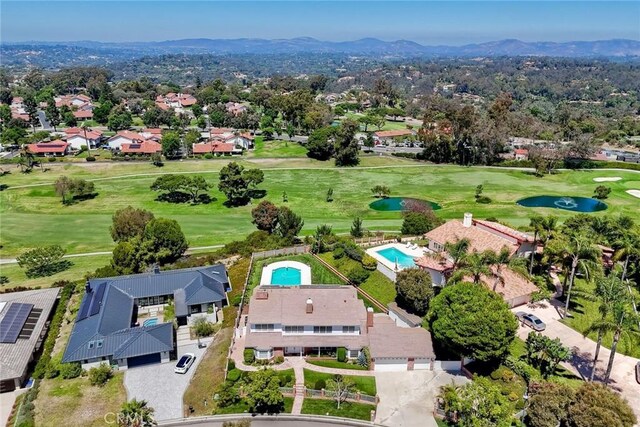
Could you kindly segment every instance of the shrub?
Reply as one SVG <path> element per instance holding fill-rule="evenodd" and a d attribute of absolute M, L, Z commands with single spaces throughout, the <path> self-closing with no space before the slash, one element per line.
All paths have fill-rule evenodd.
<path fill-rule="evenodd" d="M 215 156 L 211 153 L 206 153 L 204 156 L 205 159 L 213 159 L 214 157 Z"/>
<path fill-rule="evenodd" d="M 367 254 L 365 254 L 362 260 L 362 264 L 365 269 L 371 271 L 376 270 L 377 266 L 377 261 L 371 256 Z"/>
<path fill-rule="evenodd" d="M 232 359 L 228 359 L 227 370 L 231 370 L 235 369 L 236 365 L 235 366 L 235 361 Z"/>
<path fill-rule="evenodd" d="M 292 378 L 291 374 L 287 374 L 280 378 L 280 386 L 282 387 L 286 387 L 287 385 L 292 383 Z"/>
<path fill-rule="evenodd" d="M 274 363 L 276 364 L 280 364 L 284 362 L 284 356 L 282 355 L 277 355 L 274 359 Z"/>
<path fill-rule="evenodd" d="M 333 258 L 336 259 L 340 259 L 344 257 L 345 255 L 345 251 L 343 247 L 341 246 L 339 246 L 335 248 L 333 252 Z"/>
<path fill-rule="evenodd" d="M 193 322 L 192 326 L 196 335 L 199 337 L 205 337 L 210 335 L 215 332 L 215 325 L 211 322 L 209 322 L 205 316 L 198 316 Z"/>
<path fill-rule="evenodd" d="M 219 389 L 217 393 L 218 397 L 217 404 L 220 407 L 225 407 L 230 406 L 236 403 L 240 400 L 239 396 L 237 392 L 234 388 L 232 383 L 228 382 L 223 382 Z"/>
<path fill-rule="evenodd" d="M 242 300 L 242 296 L 243 295 L 239 294 L 232 297 L 230 302 L 231 304 L 232 305 L 238 308 Z"/>
<path fill-rule="evenodd" d="M 48 162 L 56 162 L 56 158 L 54 157 L 48 157 Z"/>
<path fill-rule="evenodd" d="M 243 355 L 244 357 L 244 361 L 246 364 L 250 364 L 254 363 L 255 359 L 255 355 L 253 350 L 251 349 L 245 349 Z"/>
<path fill-rule="evenodd" d="M 64 363 L 60 365 L 60 375 L 65 379 L 70 379 L 79 377 L 82 374 L 83 370 L 80 363 L 75 362 L 71 363 Z"/>
<path fill-rule="evenodd" d="M 54 378 L 55 378 L 60 375 L 61 361 L 61 357 L 58 358 L 52 359 L 51 359 L 47 367 L 45 376 L 49 379 Z"/>
<path fill-rule="evenodd" d="M 326 381 L 323 379 L 319 379 L 315 382 L 314 387 L 314 389 L 317 390 L 321 390 L 326 388 Z"/>
<path fill-rule="evenodd" d="M 235 368 L 228 371 L 227 378 L 227 380 L 235 383 L 236 382 L 240 379 L 241 373 L 241 371 Z"/>
<path fill-rule="evenodd" d="M 86 159 L 87 162 L 95 162 L 96 160 L 97 159 L 93 156 L 87 156 Z"/>
<path fill-rule="evenodd" d="M 364 269 L 361 265 L 357 265 L 349 271 L 348 270 L 347 277 L 348 279 L 355 284 L 358 285 L 366 281 L 370 275 L 370 271 Z"/>
<path fill-rule="evenodd" d="M 476 198 L 476 202 L 482 204 L 488 204 L 492 203 L 492 199 L 490 197 L 486 196 L 480 196 Z"/>
<path fill-rule="evenodd" d="M 359 247 L 352 243 L 353 244 L 347 245 L 346 244 L 344 248 L 345 254 L 346 256 L 356 261 L 361 262 L 362 262 L 364 254 L 365 254 L 363 250 Z"/>
<path fill-rule="evenodd" d="M 370 356 L 370 352 L 368 347 L 364 347 L 360 353 L 357 360 L 358 364 L 359 365 L 365 367 L 365 368 L 369 368 L 371 359 Z"/>
<path fill-rule="evenodd" d="M 346 362 L 347 359 L 346 354 L 346 349 L 343 347 L 339 347 L 337 350 L 337 361 L 340 362 Z"/>
<path fill-rule="evenodd" d="M 109 379 L 113 376 L 112 368 L 106 363 L 102 363 L 97 367 L 91 368 L 88 372 L 89 380 L 91 385 L 97 386 L 101 387 L 105 385 Z"/>

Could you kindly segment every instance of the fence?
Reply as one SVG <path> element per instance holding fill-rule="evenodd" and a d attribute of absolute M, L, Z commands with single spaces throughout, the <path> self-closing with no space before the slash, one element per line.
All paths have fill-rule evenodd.
<path fill-rule="evenodd" d="M 389 243 L 397 243 L 397 235 L 387 236 L 383 234 L 380 236 L 374 236 L 359 238 L 355 238 L 354 240 L 356 244 L 362 247 L 376 246 Z M 410 236 L 406 237 L 400 237 L 402 242 L 412 241 L 418 239 L 420 236 Z"/>
<path fill-rule="evenodd" d="M 234 333 L 232 334 L 231 343 L 228 350 L 227 359 L 227 363 L 225 369 L 224 378 L 226 382 L 228 372 L 228 362 L 231 358 L 231 353 L 236 341 L 236 332 L 240 324 L 240 320 L 242 316 L 242 312 L 244 307 L 248 282 L 250 278 L 253 265 L 253 255 L 250 260 L 246 277 L 243 285 L 243 289 L 241 299 L 236 317 L 234 324 Z"/>
<path fill-rule="evenodd" d="M 374 396 L 358 393 L 348 393 L 345 401 L 358 402 L 364 402 L 374 404 L 380 403 L 378 396 Z M 312 389 L 304 387 L 304 397 L 329 399 L 333 399 L 333 396 L 324 389 L 320 390 Z M 296 395 L 296 389 L 289 387 L 279 387 L 280 391 L 285 395 Z"/>
<path fill-rule="evenodd" d="M 293 255 L 304 254 L 309 253 L 311 249 L 311 245 L 301 245 L 280 249 L 266 251 L 256 252 L 252 253 L 252 259 L 260 259 L 278 256 L 287 255 Z"/>

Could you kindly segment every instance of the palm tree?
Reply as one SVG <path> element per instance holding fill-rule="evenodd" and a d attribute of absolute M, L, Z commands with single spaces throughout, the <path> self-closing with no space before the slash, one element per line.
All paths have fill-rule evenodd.
<path fill-rule="evenodd" d="M 587 235 L 579 233 L 570 233 L 568 239 L 564 239 L 561 243 L 561 250 L 560 257 L 565 259 L 569 266 L 569 281 L 567 290 L 564 314 L 565 318 L 568 314 L 571 294 L 576 274 L 579 268 L 584 273 L 588 275 L 590 271 L 596 266 L 595 262 L 601 258 L 601 251 Z"/>
<path fill-rule="evenodd" d="M 475 251 L 465 256 L 459 263 L 460 269 L 452 276 L 452 281 L 456 282 L 467 276 L 471 276 L 474 284 L 479 284 L 482 276 L 488 276 L 492 274 L 490 267 L 497 255 L 492 251 L 488 250 L 481 253 L 476 251 Z"/>
<path fill-rule="evenodd" d="M 530 258 L 529 273 L 531 276 L 533 269 L 535 256 L 537 251 L 539 233 L 542 231 L 542 225 L 545 220 L 545 218 L 540 215 L 534 215 L 530 220 L 530 226 L 534 232 L 534 247 Z"/>
<path fill-rule="evenodd" d="M 470 244 L 470 240 L 466 238 L 462 238 L 464 239 L 459 239 L 452 243 L 446 243 L 444 248 L 451 258 L 453 267 L 451 268 L 455 271 L 459 266 L 461 260 L 467 256 L 469 250 Z"/>
<path fill-rule="evenodd" d="M 91 156 L 90 145 L 90 143 L 87 137 L 87 122 L 85 121 L 79 126 L 83 129 L 85 141 L 87 144 L 87 156 Z"/>
<path fill-rule="evenodd" d="M 605 385 L 609 382 L 610 377 L 618 344 L 622 335 L 629 336 L 630 333 L 639 334 L 635 327 L 638 320 L 636 316 L 629 310 L 628 297 L 626 300 L 620 301 L 613 305 L 612 310 L 612 316 L 610 320 L 606 320 L 599 325 L 605 332 L 613 332 L 613 340 L 610 355 L 604 380 Z"/>
<path fill-rule="evenodd" d="M 543 239 L 545 245 L 552 237 L 553 239 L 557 226 L 558 218 L 554 216 L 550 215 L 542 219 L 540 226 L 540 233 Z"/>
<path fill-rule="evenodd" d="M 613 274 L 606 277 L 600 277 L 597 281 L 595 294 L 600 301 L 598 309 L 601 317 L 586 329 L 583 333 L 585 337 L 592 332 L 597 332 L 597 341 L 591 374 L 589 380 L 593 381 L 604 334 L 607 330 L 608 326 L 607 318 L 615 305 L 619 303 L 625 299 L 625 291 L 624 286 L 621 280 Z"/>
<path fill-rule="evenodd" d="M 511 258 L 511 253 L 507 247 L 503 247 L 498 254 L 493 253 L 489 260 L 491 266 L 494 279 L 493 291 L 496 291 L 497 287 L 500 283 L 504 284 L 504 278 L 502 274 L 504 268 L 509 265 Z"/>
<path fill-rule="evenodd" d="M 155 411 L 151 406 L 150 408 L 145 400 L 140 400 L 134 399 L 123 404 L 118 415 L 118 423 L 120 427 L 142 427 L 155 426 L 157 424 L 153 418 L 153 414 Z"/>
<path fill-rule="evenodd" d="M 640 236 L 636 230 L 624 230 L 621 235 L 614 243 L 613 245 L 616 250 L 614 256 L 614 260 L 619 261 L 624 259 L 621 277 L 622 284 L 624 283 L 627 276 L 628 268 L 630 259 L 640 257 Z M 637 316 L 638 314 L 637 306 L 633 294 L 630 281 L 627 281 L 627 287 L 635 315 Z M 638 325 L 640 329 L 640 321 Z"/>

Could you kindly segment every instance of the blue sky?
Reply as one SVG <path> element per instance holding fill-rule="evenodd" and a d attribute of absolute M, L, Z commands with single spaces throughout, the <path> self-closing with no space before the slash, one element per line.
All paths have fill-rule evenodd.
<path fill-rule="evenodd" d="M 452 1 L 445 2 L 413 1 L 324 1 L 287 1 L 283 2 L 261 1 L 200 1 L 60 1 L 2 0 L 0 6 L 0 36 L 3 41 L 62 41 L 85 40 L 110 41 L 153 41 L 188 38 L 287 38 L 307 36 L 325 40 L 341 41 L 373 36 L 385 40 L 407 39 L 426 44 L 447 44 L 454 45 L 510 38 L 532 41 L 560 41 L 620 38 L 640 39 L 640 1 L 619 2 L 615 1 Z"/>

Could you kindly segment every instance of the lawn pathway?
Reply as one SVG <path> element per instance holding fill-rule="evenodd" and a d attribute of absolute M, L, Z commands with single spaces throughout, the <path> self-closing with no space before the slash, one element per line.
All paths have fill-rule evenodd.
<path fill-rule="evenodd" d="M 303 367 L 306 363 L 304 359 L 292 360 L 295 375 L 294 396 L 294 401 L 291 413 L 295 415 L 301 414 L 303 404 L 306 391 L 304 381 L 304 369 Z"/>

